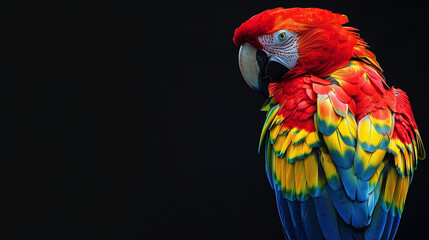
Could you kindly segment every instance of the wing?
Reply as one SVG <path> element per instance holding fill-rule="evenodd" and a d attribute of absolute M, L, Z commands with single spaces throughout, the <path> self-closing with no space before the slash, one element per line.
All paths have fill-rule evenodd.
<path fill-rule="evenodd" d="M 327 79 L 322 79 L 309 75 L 298 77 L 271 88 L 272 97 L 262 108 L 268 112 L 261 136 L 261 142 L 266 141 L 266 169 L 269 181 L 276 193 L 278 208 L 286 236 L 291 239 L 304 237 L 315 238 L 340 239 L 366 238 L 371 239 L 386 239 L 393 238 L 399 223 L 408 189 L 419 156 L 423 158 L 424 152 L 420 137 L 405 94 L 399 90 L 384 90 L 381 73 L 362 62 L 354 61 L 346 67 L 338 70 Z"/>
<path fill-rule="evenodd" d="M 332 182 L 327 174 L 327 188 L 332 202 L 341 218 L 347 225 L 357 229 L 362 229 L 361 233 L 368 239 L 386 239 L 393 238 L 396 232 L 403 209 L 410 182 L 419 156 L 424 158 L 424 152 L 420 137 L 406 95 L 401 90 L 383 88 L 384 80 L 379 70 L 360 61 L 351 61 L 349 66 L 338 70 L 332 74 L 330 80 L 334 83 L 330 85 L 318 84 L 315 90 L 318 95 L 316 123 L 324 141 L 327 151 L 333 161 L 334 177 Z"/>

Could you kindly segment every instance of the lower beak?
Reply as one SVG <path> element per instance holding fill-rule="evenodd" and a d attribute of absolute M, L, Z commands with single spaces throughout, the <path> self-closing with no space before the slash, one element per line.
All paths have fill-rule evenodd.
<path fill-rule="evenodd" d="M 248 85 L 255 91 L 261 94 L 268 96 L 268 84 L 274 82 L 280 82 L 285 74 L 289 71 L 289 69 L 277 61 L 276 62 L 274 57 L 272 61 L 270 58 L 264 51 L 258 50 L 247 43 L 241 45 L 239 52 L 239 66 L 243 77 Z"/>

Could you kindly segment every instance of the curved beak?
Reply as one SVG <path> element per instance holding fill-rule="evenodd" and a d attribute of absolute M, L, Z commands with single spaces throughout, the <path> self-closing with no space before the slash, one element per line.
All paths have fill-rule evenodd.
<path fill-rule="evenodd" d="M 246 82 L 252 89 L 260 94 L 268 96 L 268 84 L 274 82 L 281 82 L 282 77 L 290 70 L 282 64 L 277 61 L 276 56 L 270 57 L 263 51 L 255 48 L 246 42 L 245 44 L 241 45 L 239 52 L 239 65 L 241 73 Z"/>
<path fill-rule="evenodd" d="M 244 79 L 249 86 L 251 88 L 255 91 L 257 92 L 261 92 L 261 84 L 259 76 L 260 70 L 258 65 L 256 55 L 257 51 L 258 50 L 250 45 L 250 44 L 246 43 L 242 45 L 241 46 L 239 52 L 239 67 L 242 75 Z"/>

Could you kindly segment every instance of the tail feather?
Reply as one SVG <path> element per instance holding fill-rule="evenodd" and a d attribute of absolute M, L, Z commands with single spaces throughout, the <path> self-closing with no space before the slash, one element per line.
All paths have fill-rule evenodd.
<path fill-rule="evenodd" d="M 311 198 L 306 201 L 300 203 L 301 212 L 301 216 L 303 223 L 305 227 L 307 237 L 308 236 L 312 236 L 309 238 L 314 239 L 323 239 L 322 231 L 317 220 L 317 216 L 314 200 Z"/>
<path fill-rule="evenodd" d="M 304 225 L 301 218 L 301 214 L 300 203 L 298 200 L 292 201 L 287 200 L 289 206 L 290 214 L 291 212 L 291 217 L 294 227 L 297 238 L 298 239 L 307 239 L 306 233 L 304 227 Z"/>
<path fill-rule="evenodd" d="M 277 201 L 277 205 L 281 222 L 282 224 L 285 235 L 288 239 L 297 239 L 296 235 L 295 234 L 295 230 L 292 222 L 291 215 L 287 201 L 283 196 L 282 191 L 280 190 L 274 189 L 275 191 Z"/>
<path fill-rule="evenodd" d="M 334 240 L 338 239 L 342 239 L 341 237 L 340 230 L 338 224 L 338 217 L 335 209 L 328 195 L 327 190 L 319 197 L 314 199 L 315 206 L 317 218 L 321 228 L 321 230 L 325 239 L 330 239 Z"/>

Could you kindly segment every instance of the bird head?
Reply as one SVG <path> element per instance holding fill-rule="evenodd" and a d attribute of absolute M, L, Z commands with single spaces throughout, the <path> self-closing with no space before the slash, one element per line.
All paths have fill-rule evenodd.
<path fill-rule="evenodd" d="M 239 55 L 239 64 L 242 75 L 250 87 L 257 92 L 264 92 L 262 85 L 286 80 L 295 76 L 303 74 L 310 74 L 320 77 L 325 77 L 340 67 L 346 66 L 353 55 L 353 49 L 359 42 L 364 43 L 358 36 L 354 28 L 341 26 L 349 21 L 345 15 L 333 13 L 327 10 L 312 8 L 277 8 L 264 11 L 252 17 L 236 29 L 233 38 L 235 44 L 240 46 Z"/>

